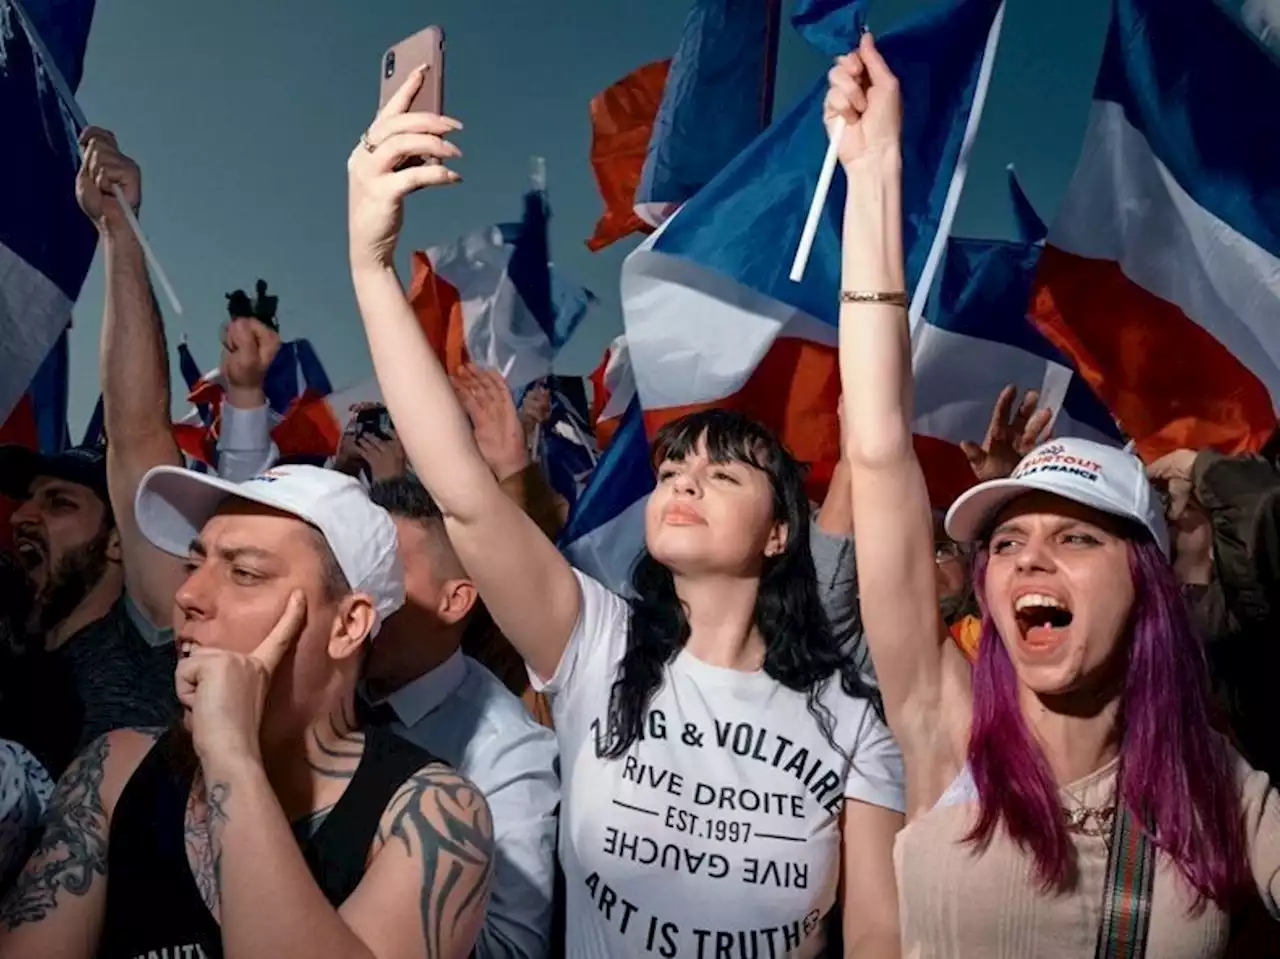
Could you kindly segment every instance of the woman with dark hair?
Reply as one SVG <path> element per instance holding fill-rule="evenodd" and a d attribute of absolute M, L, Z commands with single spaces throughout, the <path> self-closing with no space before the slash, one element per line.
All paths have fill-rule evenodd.
<path fill-rule="evenodd" d="M 560 851 L 567 888 L 567 955 L 575 959 L 621 956 L 820 956 L 829 944 L 826 918 L 840 902 L 846 956 L 898 956 L 891 840 L 901 823 L 900 756 L 859 673 L 837 644 L 819 602 L 809 543 L 809 508 L 798 463 L 768 431 L 740 415 L 714 411 L 687 416 L 660 430 L 652 450 L 659 481 L 645 508 L 646 554 L 637 567 L 630 603 L 572 568 L 539 529 L 503 492 L 477 452 L 463 409 L 406 300 L 392 261 L 406 193 L 456 178 L 440 163 L 402 168 L 405 157 L 455 158 L 458 150 L 440 137 L 457 128 L 453 121 L 406 111 L 422 77 L 414 76 L 374 122 L 349 160 L 352 271 L 380 386 L 414 470 L 441 508 L 453 546 L 497 624 L 551 697 L 564 783 Z"/>
<path fill-rule="evenodd" d="M 1207 666 L 1173 576 L 1161 506 L 1140 462 L 1128 453 L 1081 440 L 1052 441 L 1028 453 L 1010 478 L 978 484 L 951 507 L 946 526 L 955 541 L 978 543 L 972 579 L 982 611 L 981 637 L 972 667 L 945 634 L 936 603 L 933 532 L 925 483 L 912 443 L 912 375 L 902 253 L 900 103 L 897 83 L 869 36 L 832 68 L 825 117 L 846 123 L 838 151 L 850 183 L 845 210 L 840 345 L 863 620 L 889 720 L 907 759 L 908 822 L 896 845 L 904 954 L 915 957 L 1148 956 L 1206 959 L 1224 954 L 1230 913 L 1243 896 L 1260 896 L 1274 917 L 1280 885 L 1280 804 L 1265 775 L 1249 769 L 1210 726 Z"/>

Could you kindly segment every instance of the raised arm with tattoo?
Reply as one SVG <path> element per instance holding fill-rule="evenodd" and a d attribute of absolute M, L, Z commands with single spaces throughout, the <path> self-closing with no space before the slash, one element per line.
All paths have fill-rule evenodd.
<path fill-rule="evenodd" d="M 906 309 L 901 200 L 901 99 L 897 81 L 867 34 L 856 54 L 841 58 L 831 72 L 825 115 L 829 125 L 842 116 L 847 124 L 838 152 L 849 181 L 843 227 L 842 302 L 839 330 L 847 456 L 850 465 L 862 619 L 890 725 L 906 759 L 908 816 L 932 803 L 958 767 L 943 769 L 931 758 L 942 754 L 953 766 L 964 745 L 956 752 L 941 719 L 946 655 L 966 670 L 960 653 L 944 641 L 945 633 L 938 609 L 931 511 L 923 473 L 913 447 L 911 345 Z"/>
<path fill-rule="evenodd" d="M 451 542 L 497 624 L 534 671 L 548 679 L 554 672 L 579 613 L 579 587 L 568 564 L 530 518 L 504 493 L 476 447 L 469 422 L 440 363 L 421 330 L 394 269 L 393 256 L 402 220 L 404 197 L 424 187 L 455 182 L 459 177 L 442 164 L 427 164 L 398 170 L 402 160 L 413 156 L 450 160 L 461 152 L 442 137 L 461 129 L 457 121 L 407 110 L 423 78 L 418 71 L 388 103 L 349 160 L 350 254 L 354 285 L 381 390 L 413 468 L 443 512 Z"/>
<path fill-rule="evenodd" d="M 150 283 L 141 247 L 111 189 L 117 185 L 135 209 L 142 199 L 139 167 L 119 151 L 112 133 L 90 126 L 80 135 L 85 157 L 76 182 L 77 196 L 84 213 L 95 223 L 103 242 L 106 280 L 106 299 L 100 345 L 100 368 L 110 494 L 123 549 L 128 592 L 154 625 L 165 626 L 169 622 L 175 589 L 184 575 L 182 563 L 155 550 L 139 535 L 134 515 L 134 497 L 144 472 L 157 465 L 181 465 L 181 458 L 171 431 L 169 377 L 166 345 L 160 314 Z"/>

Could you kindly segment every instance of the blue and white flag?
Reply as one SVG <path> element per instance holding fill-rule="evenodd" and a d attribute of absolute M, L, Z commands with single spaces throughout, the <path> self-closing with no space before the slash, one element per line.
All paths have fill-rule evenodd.
<path fill-rule="evenodd" d="M 22 0 L 25 19 L 13 0 L 0 0 L 0 113 L 5 129 L 4 148 L 0 152 L 0 179 L 5 183 L 0 201 L 0 420 L 12 411 L 70 323 L 72 309 L 90 265 L 96 242 L 95 230 L 77 206 L 74 183 L 80 160 L 76 125 L 60 99 L 52 76 L 59 73 L 72 90 L 79 79 L 94 6 L 93 0 Z M 40 55 L 42 45 L 50 51 L 52 63 Z"/>
<path fill-rule="evenodd" d="M 655 121 L 635 201 L 635 213 L 651 225 L 656 227 L 708 183 L 771 122 L 781 0 L 694 0 L 668 73 L 662 101 Z"/>

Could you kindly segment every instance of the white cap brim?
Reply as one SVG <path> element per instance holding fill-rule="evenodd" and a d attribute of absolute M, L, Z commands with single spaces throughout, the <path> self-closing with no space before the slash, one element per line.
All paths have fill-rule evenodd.
<path fill-rule="evenodd" d="M 980 539 L 1003 507 L 1024 494 L 1031 492 L 1046 492 L 1108 514 L 1135 522 L 1141 526 L 1147 526 L 1145 518 L 1117 509 L 1115 503 L 1103 495 L 1092 495 L 1084 489 L 1072 490 L 1069 495 L 1059 484 L 1037 482 L 1036 474 L 1024 478 L 993 480 L 978 484 L 961 495 L 948 510 L 945 522 L 946 534 L 958 543 L 971 543 Z"/>
<path fill-rule="evenodd" d="M 192 541 L 197 538 L 206 523 L 229 497 L 281 510 L 278 504 L 266 498 L 252 495 L 239 485 L 213 475 L 196 472 L 185 468 L 164 466 L 151 470 L 140 485 L 135 500 L 135 517 L 142 535 L 157 548 L 172 555 L 183 557 L 188 555 Z"/>

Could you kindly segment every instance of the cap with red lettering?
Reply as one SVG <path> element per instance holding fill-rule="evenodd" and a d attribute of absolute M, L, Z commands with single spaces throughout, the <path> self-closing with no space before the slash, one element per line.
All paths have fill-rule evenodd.
<path fill-rule="evenodd" d="M 1009 478 L 984 482 L 968 490 L 951 506 L 946 519 L 946 531 L 956 542 L 971 542 L 980 538 L 1000 510 L 1015 498 L 1032 491 L 1046 492 L 1097 510 L 1135 522 L 1149 531 L 1163 552 L 1169 554 L 1168 536 L 1161 500 L 1150 483 L 1143 463 L 1134 455 L 1123 450 L 1081 438 L 1061 438 L 1043 444 L 1025 456 Z"/>

